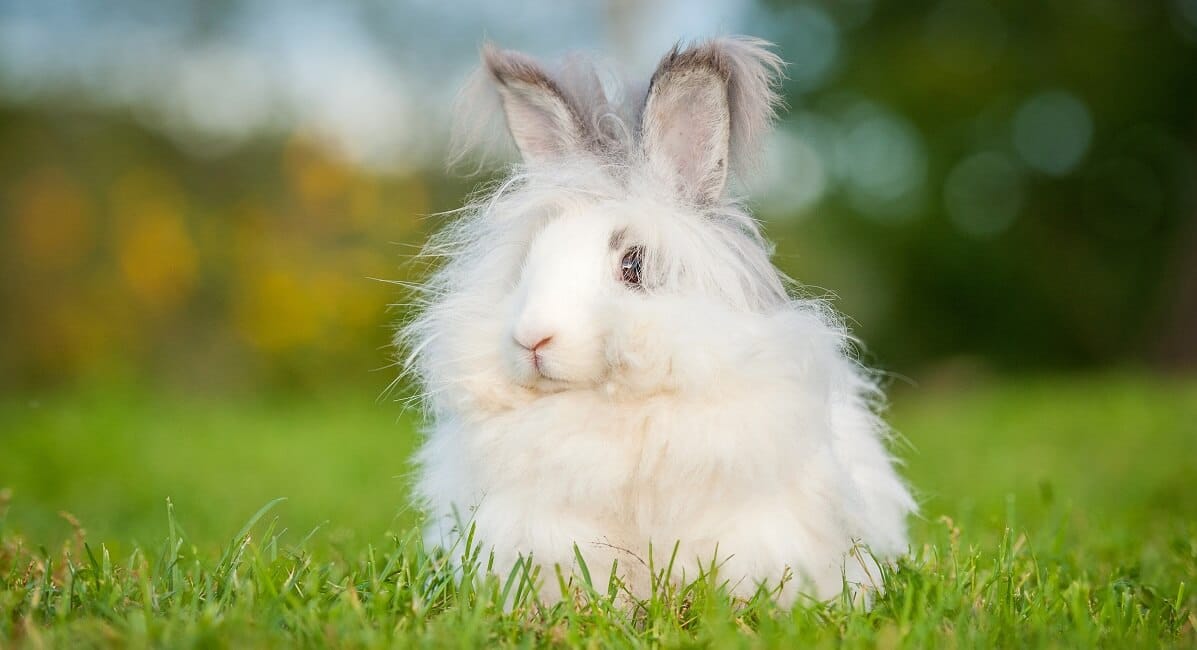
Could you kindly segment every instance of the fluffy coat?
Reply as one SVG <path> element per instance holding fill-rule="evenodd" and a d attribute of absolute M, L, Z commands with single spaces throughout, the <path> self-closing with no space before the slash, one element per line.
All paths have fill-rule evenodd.
<path fill-rule="evenodd" d="M 443 262 L 422 289 L 421 310 L 399 333 L 429 418 L 428 430 L 418 456 L 417 494 L 428 513 L 427 543 L 458 549 L 470 527 L 502 575 L 524 558 L 569 572 L 575 565 L 575 544 L 594 574 L 615 566 L 635 596 L 649 590 L 648 555 L 661 568 L 676 549 L 671 580 L 684 580 L 711 566 L 740 595 L 790 579 L 780 594 L 786 602 L 799 593 L 827 599 L 854 585 L 877 586 L 872 557 L 889 558 L 906 550 L 906 518 L 915 506 L 886 449 L 887 429 L 874 410 L 881 397 L 871 374 L 855 361 L 848 332 L 824 303 L 793 295 L 756 223 L 729 191 L 729 181 L 749 169 L 774 113 L 781 62 L 762 40 L 724 37 L 668 52 L 643 93 L 603 85 L 594 67 L 577 57 L 553 72 L 524 55 L 484 47 L 482 72 L 460 102 L 466 112 L 502 114 L 523 160 L 508 177 L 465 208 L 428 246 Z M 486 133 L 485 127 L 465 125 L 461 134 Z"/>

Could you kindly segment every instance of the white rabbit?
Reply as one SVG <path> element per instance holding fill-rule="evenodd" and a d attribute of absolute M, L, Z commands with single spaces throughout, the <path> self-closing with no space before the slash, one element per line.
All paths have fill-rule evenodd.
<path fill-rule="evenodd" d="M 905 520 L 915 505 L 884 446 L 888 431 L 873 409 L 881 396 L 869 373 L 854 361 L 850 337 L 823 303 L 791 296 L 755 220 L 728 193 L 729 176 L 744 175 L 773 118 L 781 60 L 756 38 L 719 38 L 667 53 L 644 92 L 612 99 L 591 66 L 576 60 L 552 74 L 524 55 L 484 46 L 480 89 L 497 95 L 522 161 L 508 178 L 470 206 L 430 243 L 430 252 L 446 259 L 425 286 L 422 310 L 400 333 L 431 423 L 418 458 L 417 495 L 429 512 L 428 543 L 456 549 L 469 526 L 501 575 L 529 555 L 552 584 L 554 564 L 568 574 L 575 567 L 575 543 L 593 575 L 610 571 L 614 560 L 634 595 L 645 596 L 650 582 L 645 565 L 651 545 L 657 568 L 665 566 L 677 545 L 671 580 L 691 579 L 714 562 L 734 593 L 744 595 L 793 575 L 779 597 L 789 603 L 799 592 L 824 599 L 880 581 L 869 554 L 886 559 L 907 549 Z M 490 107 L 475 93 L 461 100 L 474 112 Z"/>

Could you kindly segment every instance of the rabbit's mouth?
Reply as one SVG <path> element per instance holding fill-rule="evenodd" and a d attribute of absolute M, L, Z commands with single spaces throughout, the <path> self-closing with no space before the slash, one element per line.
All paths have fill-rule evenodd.
<path fill-rule="evenodd" d="M 555 383 L 567 383 L 562 378 L 555 375 L 546 367 L 544 361 L 538 355 L 532 354 L 533 378 L 538 383 L 542 382 Z"/>
<path fill-rule="evenodd" d="M 519 385 L 535 394 L 546 395 L 581 389 L 585 387 L 582 383 L 554 376 L 550 374 L 539 373 L 517 381 Z"/>
<path fill-rule="evenodd" d="M 575 377 L 570 377 L 568 372 L 563 372 L 554 362 L 538 354 L 532 354 L 530 359 L 532 383 L 536 386 L 544 386 L 552 388 L 552 392 L 556 392 L 566 387 L 576 387 L 584 382 Z"/>
<path fill-rule="evenodd" d="M 602 383 L 602 379 L 572 377 L 565 373 L 560 373 L 551 365 L 541 360 L 528 364 L 518 375 L 515 379 L 517 384 L 534 392 L 544 394 L 550 394 L 573 390 L 584 390 L 594 388 Z"/>

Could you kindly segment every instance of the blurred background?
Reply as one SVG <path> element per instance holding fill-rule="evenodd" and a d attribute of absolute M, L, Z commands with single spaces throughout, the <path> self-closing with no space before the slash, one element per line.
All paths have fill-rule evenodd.
<path fill-rule="evenodd" d="M 0 382 L 7 388 L 55 384 L 114 373 L 206 391 L 267 385 L 324 384 L 344 377 L 387 384 L 365 373 L 388 364 L 388 308 L 402 293 L 377 279 L 410 280 L 420 269 L 403 263 L 440 219 L 426 215 L 455 207 L 478 180 L 443 172 L 448 109 L 484 38 L 550 58 L 572 49 L 614 54 L 619 64 L 644 77 L 675 39 L 744 32 L 775 41 L 789 66 L 785 92 L 788 106 L 761 176 L 748 182 L 756 207 L 778 245 L 778 264 L 817 293 L 833 293 L 880 367 L 913 378 L 945 361 L 1006 370 L 1135 364 L 1181 366 L 1197 360 L 1197 2 L 939 0 L 932 2 L 853 0 L 786 3 L 748 0 L 554 3 L 379 1 L 354 2 L 6 1 L 0 3 L 0 212 L 4 234 L 0 259 Z"/>
<path fill-rule="evenodd" d="M 325 485 L 301 464 L 357 453 L 353 472 L 326 479 L 397 498 L 409 440 L 391 429 L 401 409 L 373 402 L 395 376 L 388 340 L 404 294 L 387 280 L 416 281 L 423 269 L 407 262 L 424 239 L 482 178 L 448 174 L 443 166 L 449 108 L 484 39 L 549 58 L 576 49 L 603 53 L 642 78 L 674 41 L 724 33 L 751 33 L 775 42 L 788 67 L 785 111 L 762 172 L 747 182 L 754 206 L 776 243 L 778 265 L 849 316 L 872 364 L 904 379 L 897 392 L 976 378 L 1119 372 L 1176 377 L 1197 364 L 1197 0 L 930 0 L 506 2 L 405 0 L 319 1 L 0 0 L 0 391 L 6 398 L 0 446 L 0 483 L 43 497 L 48 522 L 56 508 L 81 508 L 117 529 L 121 511 L 133 522 L 169 491 L 202 494 L 240 506 L 281 492 L 321 498 Z M 213 409 L 155 408 L 165 394 L 233 400 L 222 412 L 247 414 L 237 426 Z M 142 502 L 129 496 L 138 474 L 120 463 L 131 454 L 163 476 Z M 273 466 L 259 493 L 236 481 Z M 391 454 L 390 472 L 369 480 L 380 448 Z M 217 490 L 215 481 L 186 483 L 185 472 L 237 479 Z M 293 404 L 322 404 L 323 430 Z M 186 436 L 144 423 L 163 420 L 188 429 Z"/>

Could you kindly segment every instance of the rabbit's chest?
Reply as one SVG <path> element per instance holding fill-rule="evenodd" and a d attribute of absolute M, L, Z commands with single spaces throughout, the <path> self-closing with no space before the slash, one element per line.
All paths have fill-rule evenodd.
<path fill-rule="evenodd" d="M 777 463 L 779 459 L 766 457 L 776 449 L 755 448 L 749 435 L 712 435 L 708 429 L 712 415 L 693 405 L 665 402 L 637 405 L 563 395 L 489 421 L 475 431 L 470 444 L 471 471 L 481 493 L 520 492 L 539 502 L 554 502 L 570 506 L 586 505 L 632 522 L 676 516 L 710 502 L 712 494 L 738 492 L 756 480 L 739 468 L 744 457 L 757 457 L 756 465 Z"/>
<path fill-rule="evenodd" d="M 538 403 L 479 424 L 468 438 L 466 452 L 482 492 L 510 489 L 535 491 L 538 500 L 556 500 L 573 503 L 588 501 L 609 508 L 621 509 L 642 465 L 643 427 L 626 412 L 600 401 L 575 397 L 571 399 L 542 399 Z"/>

